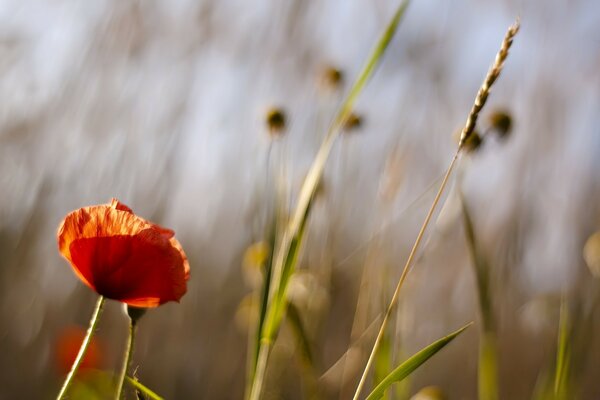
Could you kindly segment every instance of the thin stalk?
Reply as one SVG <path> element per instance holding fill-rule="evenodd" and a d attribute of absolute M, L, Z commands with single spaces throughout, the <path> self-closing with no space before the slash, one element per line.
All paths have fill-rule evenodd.
<path fill-rule="evenodd" d="M 105 298 L 103 296 L 99 296 L 94 311 L 90 320 L 90 324 L 85 337 L 70 371 L 65 380 L 57 397 L 58 400 L 63 399 L 71 385 L 76 374 L 81 364 L 89 346 L 92 337 L 96 329 L 103 306 Z"/>
<path fill-rule="evenodd" d="M 476 279 L 478 304 L 482 322 L 482 329 L 480 335 L 478 370 L 478 391 L 480 400 L 497 400 L 499 396 L 498 371 L 498 353 L 496 341 L 496 331 L 492 303 L 491 281 L 490 277 L 491 269 L 477 242 L 473 220 L 459 183 L 458 192 L 462 207 L 463 221 L 468 249 L 472 259 Z M 462 177 L 459 177 L 459 182 L 462 182 Z"/>
<path fill-rule="evenodd" d="M 356 100 L 381 59 L 397 28 L 408 4 L 408 0 L 404 0 L 398 7 L 367 61 L 342 104 L 309 170 L 308 174 L 300 191 L 295 209 L 275 253 L 272 271 L 272 280 L 267 299 L 267 312 L 261 337 L 261 344 L 258 355 L 258 362 L 251 388 L 249 400 L 257 400 L 260 396 L 268 357 L 271 346 L 276 337 L 282 319 L 285 313 L 285 307 L 289 278 L 294 272 L 298 257 L 299 249 L 303 236 L 311 205 L 331 150 L 341 128 L 350 115 L 354 107 Z"/>
<path fill-rule="evenodd" d="M 427 227 L 438 203 L 460 152 L 465 142 L 473 134 L 478 116 L 485 104 L 490 93 L 492 86 L 499 76 L 515 36 L 519 30 L 520 26 L 519 19 L 514 24 L 509 27 L 494 61 L 485 78 L 477 94 L 473 105 L 463 128 L 458 146 L 430 209 L 421 228 L 404 267 L 400 278 L 393 296 L 385 314 L 383 321 L 357 388 L 353 399 L 358 400 L 361 391 L 364 385 L 373 360 L 381 341 L 389 319 L 395 307 L 398 300 L 400 290 L 409 271 L 414 257 Z"/>
<path fill-rule="evenodd" d="M 250 393 L 249 400 L 258 400 L 262 391 L 262 387 L 266 370 L 267 363 L 271 348 L 271 340 L 261 340 L 261 344 L 257 360 L 257 364 L 252 387 Z"/>
<path fill-rule="evenodd" d="M 556 399 L 562 399 L 566 398 L 567 390 L 567 382 L 569 370 L 570 358 L 570 348 L 569 344 L 570 338 L 570 318 L 568 310 L 568 304 L 564 295 L 561 301 L 557 344 L 556 367 L 554 381 L 554 395 Z"/>
<path fill-rule="evenodd" d="M 462 146 L 459 146 L 452 159 L 445 174 L 441 184 L 430 208 L 420 230 L 406 262 L 392 298 L 386 312 L 366 365 L 353 398 L 354 400 L 358 400 L 360 394 L 364 386 L 369 371 L 373 363 L 375 355 L 386 330 L 387 324 L 397 303 L 401 287 L 403 286 L 405 280 L 423 237 L 427 227 L 431 219 L 438 204 L 442 194 L 446 186 L 459 154 Z"/>
<path fill-rule="evenodd" d="M 129 335 L 127 345 L 125 350 L 123 362 L 117 385 L 117 390 L 115 396 L 115 400 L 120 400 L 121 398 L 125 378 L 129 369 L 134 348 L 136 332 L 137 330 L 137 321 L 133 319 L 130 319 L 129 331 Z"/>

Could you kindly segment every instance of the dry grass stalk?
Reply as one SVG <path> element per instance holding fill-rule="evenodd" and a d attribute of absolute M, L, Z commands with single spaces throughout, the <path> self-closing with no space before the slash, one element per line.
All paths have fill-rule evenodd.
<path fill-rule="evenodd" d="M 459 147 L 463 147 L 462 146 L 472 133 L 474 131 L 478 116 L 485 104 L 490 93 L 492 86 L 499 76 L 503 67 L 514 38 L 520 28 L 520 21 L 517 19 L 514 24 L 510 26 L 505 36 L 500 49 L 496 56 L 494 63 L 488 72 L 486 77 L 478 92 L 471 110 L 469 114 L 464 127 L 461 133 Z"/>
<path fill-rule="evenodd" d="M 470 112 L 465 125 L 461 133 L 461 138 L 457 149 L 447 169 L 439 189 L 429 210 L 419 232 L 405 264 L 400 278 L 389 305 L 384 316 L 381 326 L 353 398 L 354 400 L 358 400 L 373 362 L 375 355 L 383 337 L 387 324 L 396 305 L 398 300 L 400 291 L 406 278 L 423 237 L 426 229 L 437 206 L 465 141 L 472 133 L 475 127 L 478 115 L 485 104 L 489 95 L 492 86 L 499 76 L 508 55 L 508 51 L 517 32 L 518 32 L 520 25 L 518 18 L 514 24 L 510 26 L 505 36 L 494 63 L 488 72 L 478 92 L 473 106 Z"/>

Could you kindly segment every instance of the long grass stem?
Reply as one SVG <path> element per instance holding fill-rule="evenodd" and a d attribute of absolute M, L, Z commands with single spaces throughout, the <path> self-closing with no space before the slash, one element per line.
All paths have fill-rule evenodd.
<path fill-rule="evenodd" d="M 74 378 L 83 360 L 97 326 L 104 303 L 105 299 L 103 296 L 99 296 L 91 318 L 89 327 L 78 353 L 69 373 L 66 378 L 57 397 L 58 400 L 65 398 L 66 393 L 72 384 Z"/>
<path fill-rule="evenodd" d="M 419 232 L 406 262 L 390 303 L 387 309 L 377 336 L 353 398 L 354 400 L 358 399 L 366 381 L 367 377 L 384 334 L 389 320 L 398 300 L 400 290 L 403 285 L 426 230 L 442 195 L 462 147 L 459 146 L 452 159 L 449 165 L 435 197 L 424 221 Z"/>

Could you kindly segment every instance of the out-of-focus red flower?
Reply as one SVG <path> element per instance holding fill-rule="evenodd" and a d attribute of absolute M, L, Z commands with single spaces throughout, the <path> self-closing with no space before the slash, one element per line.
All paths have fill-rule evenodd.
<path fill-rule="evenodd" d="M 69 372 L 74 361 L 78 353 L 82 343 L 86 335 L 86 330 L 77 326 L 71 326 L 62 331 L 59 335 L 56 344 L 56 360 L 57 366 L 60 372 L 65 374 Z M 93 337 L 80 366 L 80 370 L 91 369 L 98 369 L 102 367 L 101 345 L 95 337 Z"/>
<path fill-rule="evenodd" d="M 178 301 L 186 292 L 186 282 L 189 278 L 189 265 L 185 254 L 180 244 L 174 237 L 174 232 L 147 221 L 134 214 L 130 208 L 113 198 L 109 204 L 86 207 L 73 211 L 65 217 L 58 230 L 58 245 L 60 253 L 69 261 L 74 271 L 81 280 L 100 295 L 137 307 L 155 307 L 169 301 Z"/>

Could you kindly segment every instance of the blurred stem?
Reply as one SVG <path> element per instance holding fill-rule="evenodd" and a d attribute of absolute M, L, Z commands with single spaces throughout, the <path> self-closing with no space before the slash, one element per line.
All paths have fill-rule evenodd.
<path fill-rule="evenodd" d="M 377 336 L 372 348 L 366 365 L 362 373 L 361 377 L 352 400 L 358 400 L 361 392 L 365 384 L 367 376 L 374 361 L 375 356 L 383 338 L 389 320 L 397 304 L 400 292 L 407 275 L 411 268 L 413 260 L 418 250 L 424 234 L 443 193 L 463 145 L 459 145 L 448 167 L 435 197 L 422 225 L 408 257 L 393 295 L 385 314 Z"/>
<path fill-rule="evenodd" d="M 130 365 L 135 343 L 135 339 L 137 328 L 137 321 L 130 318 L 129 331 L 129 336 L 126 348 L 125 350 L 123 362 L 117 385 L 117 389 L 115 397 L 116 400 L 120 400 L 121 396 L 126 375 Z"/>
<path fill-rule="evenodd" d="M 271 347 L 271 340 L 262 339 L 261 344 L 258 355 L 256 370 L 252 384 L 250 393 L 249 400 L 258 400 L 262 391 L 263 384 L 266 370 L 267 362 L 269 355 Z"/>
<path fill-rule="evenodd" d="M 557 346 L 556 366 L 554 384 L 554 394 L 556 399 L 561 399 L 566 398 L 567 390 L 567 380 L 569 371 L 570 359 L 569 337 L 570 335 L 570 320 L 566 298 L 564 296 L 561 300 L 559 327 L 558 333 Z"/>
<path fill-rule="evenodd" d="M 73 379 L 77 372 L 81 364 L 86 353 L 97 325 L 104 303 L 105 299 L 103 296 L 99 296 L 94 311 L 90 320 L 90 324 L 85 337 L 70 371 L 65 380 L 57 397 L 59 400 L 64 398 L 73 381 Z"/>
<path fill-rule="evenodd" d="M 498 400 L 498 376 L 497 365 L 498 367 L 497 353 L 496 336 L 495 332 L 489 331 L 484 331 L 480 337 L 478 372 L 478 384 L 479 400 Z"/>
<path fill-rule="evenodd" d="M 492 302 L 492 298 L 490 288 L 490 268 L 486 259 L 481 253 L 477 240 L 473 222 L 465 199 L 460 186 L 461 178 L 459 175 L 458 186 L 458 191 L 463 213 L 463 220 L 468 248 L 473 262 L 474 269 L 477 287 L 477 294 L 480 313 L 482 320 L 482 331 L 480 335 L 478 370 L 478 391 L 480 400 L 497 400 L 499 395 L 498 382 L 498 362 L 495 323 L 493 315 Z"/>

